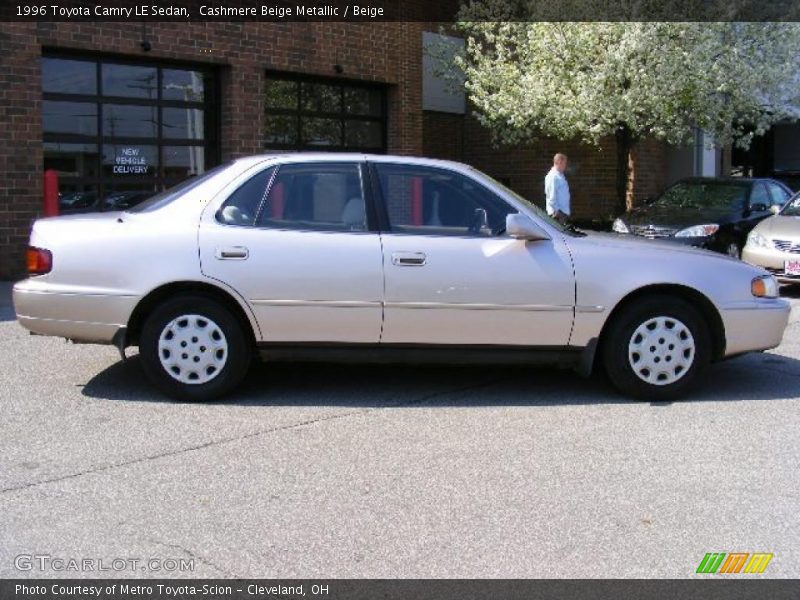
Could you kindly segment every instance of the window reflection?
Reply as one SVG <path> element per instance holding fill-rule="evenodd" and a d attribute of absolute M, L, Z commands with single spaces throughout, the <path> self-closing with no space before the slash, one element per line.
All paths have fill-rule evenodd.
<path fill-rule="evenodd" d="M 268 115 L 266 118 L 266 133 L 265 138 L 268 143 L 292 145 L 298 143 L 298 120 L 296 116 L 292 115 Z"/>
<path fill-rule="evenodd" d="M 264 139 L 266 148 L 282 148 L 296 150 L 307 148 L 319 148 L 331 150 L 344 149 L 380 152 L 385 148 L 385 131 L 384 90 L 376 86 L 334 82 L 304 81 L 267 74 L 265 90 L 266 104 Z"/>
<path fill-rule="evenodd" d="M 366 88 L 344 87 L 344 109 L 346 113 L 353 115 L 359 115 L 379 117 L 383 112 L 383 96 L 380 90 Z"/>
<path fill-rule="evenodd" d="M 42 58 L 42 83 L 44 92 L 95 95 L 97 92 L 97 66 L 95 62 L 50 58 Z"/>
<path fill-rule="evenodd" d="M 58 133 L 82 135 L 97 135 L 97 105 L 91 103 L 52 101 L 46 99 L 43 103 L 42 117 L 43 131 L 47 133 Z"/>
<path fill-rule="evenodd" d="M 157 137 L 157 108 L 153 106 L 146 106 L 103 104 L 103 135 L 113 137 Z"/>
<path fill-rule="evenodd" d="M 205 172 L 205 152 L 203 146 L 165 146 L 163 149 L 164 177 L 181 179 Z"/>
<path fill-rule="evenodd" d="M 112 60 L 77 59 L 71 56 L 45 56 L 41 63 L 43 103 L 43 167 L 58 172 L 61 210 L 65 212 L 82 212 L 98 210 L 122 210 L 134 206 L 154 193 L 206 170 L 206 162 L 215 160 L 216 153 L 212 152 L 216 128 L 216 116 L 214 103 L 215 75 L 212 70 L 143 64 L 122 64 Z"/>
<path fill-rule="evenodd" d="M 383 131 L 381 122 L 357 120 L 349 120 L 345 122 L 345 145 L 349 147 L 380 147 L 383 143 Z"/>
<path fill-rule="evenodd" d="M 157 71 L 155 67 L 134 66 L 130 65 L 103 63 L 101 67 L 102 77 L 102 94 L 108 96 L 118 96 L 136 98 L 156 99 L 158 94 Z"/>
<path fill-rule="evenodd" d="M 301 88 L 302 108 L 307 111 L 314 112 L 324 112 L 337 113 L 341 111 L 341 86 L 312 83 L 303 83 Z"/>
<path fill-rule="evenodd" d="M 200 140 L 204 138 L 204 111 L 199 109 L 187 108 L 164 108 L 162 111 L 162 137 L 174 139 L 187 139 Z"/>
<path fill-rule="evenodd" d="M 162 95 L 163 99 L 193 102 L 202 102 L 205 97 L 205 84 L 203 72 L 172 69 L 162 69 Z"/>
<path fill-rule="evenodd" d="M 98 153 L 98 146 L 93 144 L 50 143 L 44 143 L 44 170 L 56 170 L 60 177 L 91 177 L 97 175 Z"/>
<path fill-rule="evenodd" d="M 298 109 L 298 89 L 299 83 L 296 81 L 268 79 L 266 87 L 266 103 L 268 107 L 274 108 Z"/>
<path fill-rule="evenodd" d="M 341 124 L 340 120 L 320 118 L 305 118 L 302 123 L 303 143 L 308 145 L 333 146 L 337 146 L 341 145 Z"/>

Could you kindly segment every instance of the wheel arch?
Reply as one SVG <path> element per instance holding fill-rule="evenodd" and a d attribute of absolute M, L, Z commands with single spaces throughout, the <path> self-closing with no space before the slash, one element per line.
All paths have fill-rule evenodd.
<path fill-rule="evenodd" d="M 725 330 L 721 315 L 712 301 L 704 294 L 693 288 L 678 284 L 651 284 L 632 291 L 622 298 L 614 307 L 604 323 L 599 336 L 598 348 L 602 348 L 611 324 L 627 307 L 645 297 L 662 296 L 671 296 L 683 299 L 699 310 L 704 320 L 709 327 L 712 341 L 712 361 L 718 361 L 724 357 L 726 344 Z"/>
<path fill-rule="evenodd" d="M 229 310 L 239 321 L 245 333 L 255 346 L 258 333 L 258 327 L 257 323 L 247 307 L 229 291 L 219 286 L 207 282 L 197 281 L 181 281 L 165 284 L 153 289 L 139 301 L 131 314 L 126 327 L 124 346 L 138 345 L 142 327 L 148 315 L 163 301 L 178 294 L 196 294 L 205 296 L 218 302 Z"/>

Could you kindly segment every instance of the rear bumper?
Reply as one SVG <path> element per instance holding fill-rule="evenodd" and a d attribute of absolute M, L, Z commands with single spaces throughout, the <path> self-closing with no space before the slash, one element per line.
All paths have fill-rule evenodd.
<path fill-rule="evenodd" d="M 800 283 L 800 276 L 787 276 L 784 271 L 785 260 L 800 260 L 800 255 L 783 252 L 773 248 L 768 248 L 746 245 L 742 254 L 742 260 L 748 263 L 765 268 L 774 274 L 777 279 L 784 283 Z"/>
<path fill-rule="evenodd" d="M 766 350 L 778 346 L 781 342 L 788 321 L 791 308 L 790 303 L 786 300 L 778 298 L 776 299 L 762 299 L 727 307 L 723 307 L 720 312 L 725 331 L 726 339 L 725 357 L 728 357 L 752 351 Z"/>
<path fill-rule="evenodd" d="M 57 287 L 49 287 L 43 282 L 33 279 L 28 279 L 16 284 L 13 289 L 13 300 L 16 316 L 21 325 L 32 332 L 37 334 L 62 337 L 81 342 L 101 343 L 112 344 L 116 333 L 127 325 L 128 319 L 138 301 L 138 297 L 129 295 L 89 293 L 80 290 Z"/>

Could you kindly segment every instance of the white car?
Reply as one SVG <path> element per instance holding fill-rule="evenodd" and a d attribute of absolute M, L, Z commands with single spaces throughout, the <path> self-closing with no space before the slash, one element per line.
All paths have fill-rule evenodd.
<path fill-rule="evenodd" d="M 585 375 L 601 365 L 619 389 L 633 397 L 656 400 L 681 396 L 712 361 L 779 345 L 788 319 L 789 303 L 779 298 L 775 279 L 765 271 L 711 252 L 610 234 L 586 233 L 562 226 L 509 189 L 467 165 L 419 158 L 326 153 L 258 156 L 236 160 L 156 196 L 127 211 L 77 215 L 38 220 L 33 227 L 28 254 L 29 277 L 13 287 L 18 322 L 35 333 L 119 347 L 138 346 L 145 373 L 166 393 L 181 399 L 206 400 L 229 392 L 242 380 L 254 356 L 277 360 L 289 359 L 513 362 L 570 366 Z"/>
<path fill-rule="evenodd" d="M 790 284 L 800 284 L 800 194 L 797 194 L 787 202 L 778 214 L 759 223 L 749 234 L 747 239 L 742 258 L 747 262 L 765 268 L 774 274 L 779 281 Z"/>

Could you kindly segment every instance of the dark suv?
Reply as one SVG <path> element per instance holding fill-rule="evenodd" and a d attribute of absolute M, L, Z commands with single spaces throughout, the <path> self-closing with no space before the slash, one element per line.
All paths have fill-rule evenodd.
<path fill-rule="evenodd" d="M 677 182 L 655 199 L 624 214 L 613 223 L 613 230 L 619 233 L 631 234 L 651 238 L 659 238 L 718 251 L 739 258 L 749 231 L 761 220 L 776 213 L 792 195 L 792 191 L 779 181 L 767 179 L 727 178 L 687 178 Z"/>

